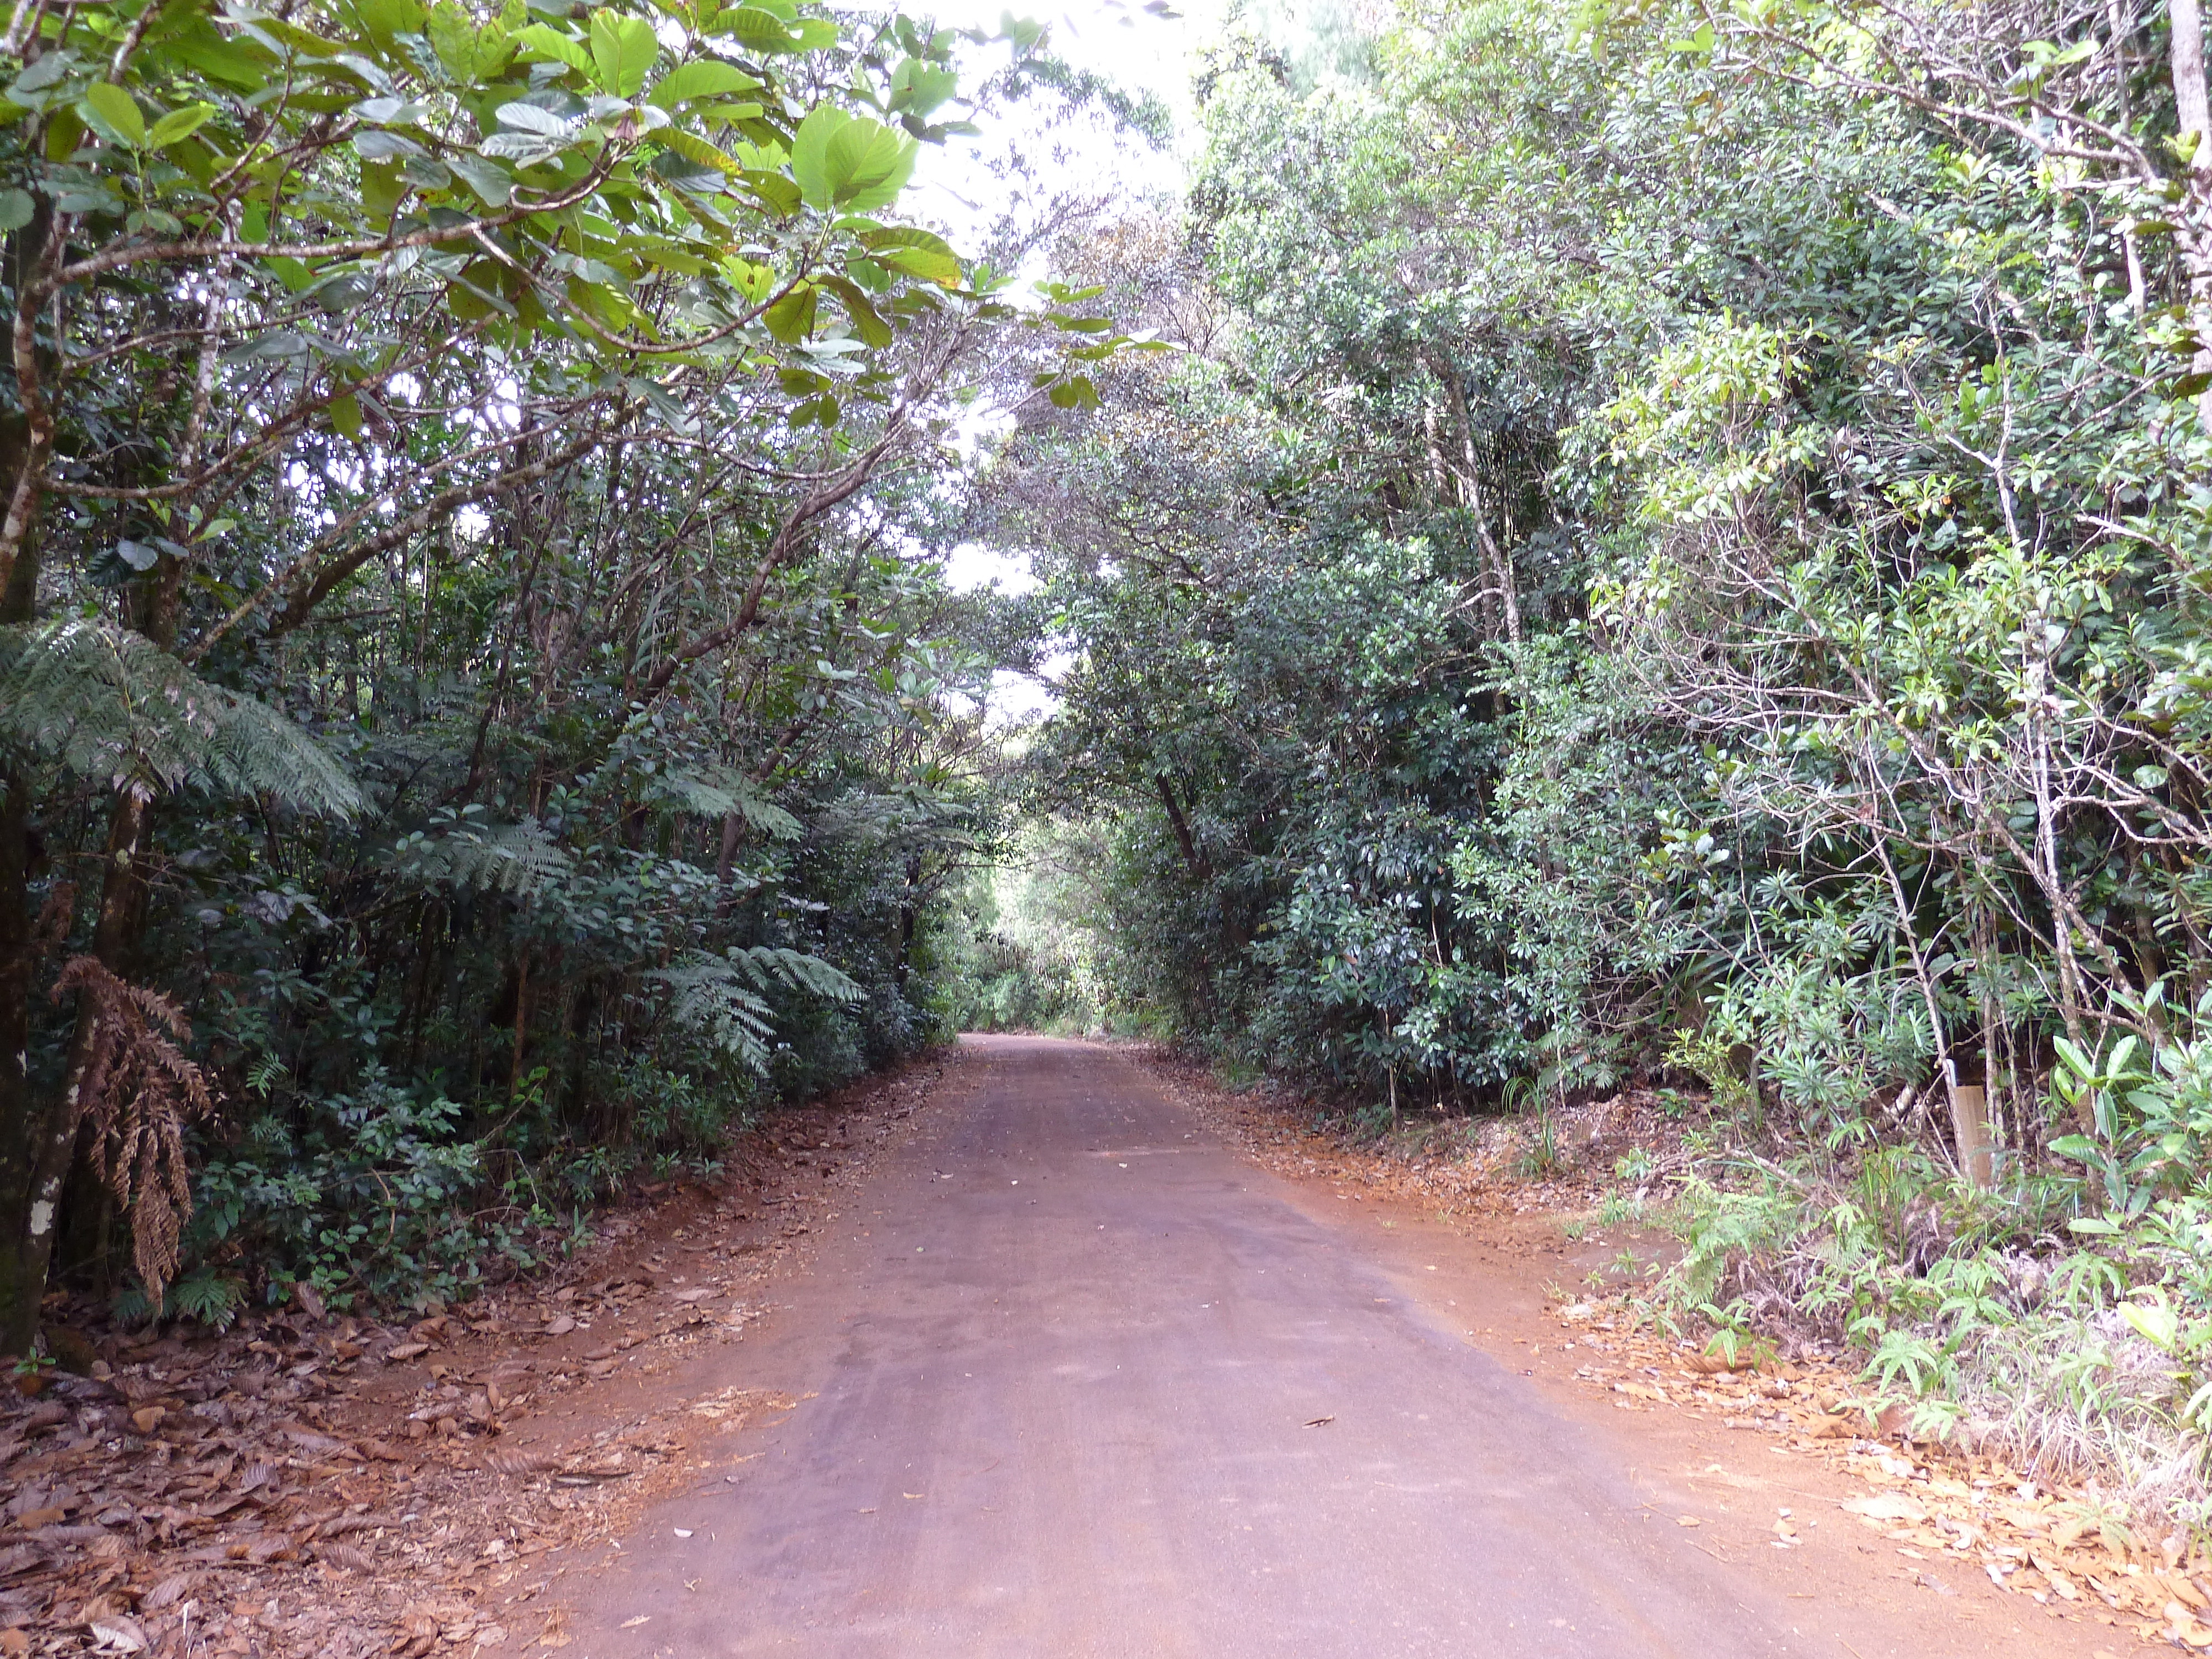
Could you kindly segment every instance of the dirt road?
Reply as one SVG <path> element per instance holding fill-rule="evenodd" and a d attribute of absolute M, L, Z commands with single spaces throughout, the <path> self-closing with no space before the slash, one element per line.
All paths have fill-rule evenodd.
<path fill-rule="evenodd" d="M 733 1437 L 723 1466 L 647 1517 L 575 1608 L 574 1659 L 781 1654 L 919 1659 L 1437 1656 L 1852 1655 L 2089 1651 L 1936 1599 L 1844 1607 L 1721 1556 L 1678 1521 L 1680 1499 L 1636 1471 L 1637 1441 L 1563 1409 L 1534 1381 L 1465 1340 L 1468 1310 L 1450 1311 L 1414 1272 L 1222 1146 L 1146 1073 L 1109 1049 L 1042 1040 L 990 1039 L 924 1128 L 884 1161 L 787 1294 L 788 1310 L 720 1362 L 749 1384 L 787 1390 L 801 1402 L 775 1425 Z"/>

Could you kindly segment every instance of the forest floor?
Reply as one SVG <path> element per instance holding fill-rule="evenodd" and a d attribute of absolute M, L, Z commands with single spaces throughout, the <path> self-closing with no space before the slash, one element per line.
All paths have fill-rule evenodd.
<path fill-rule="evenodd" d="M 0 1658 L 73 1653 L 292 1656 L 548 1651 L 568 1644 L 556 1589 L 581 1549 L 617 1532 L 693 1466 L 698 1448 L 793 1404 L 775 1393 L 730 1387 L 703 1396 L 669 1386 L 682 1361 L 740 1340 L 866 1176 L 871 1161 L 928 1099 L 957 1056 L 943 1054 L 771 1120 L 731 1146 L 719 1181 L 671 1182 L 599 1218 L 592 1243 L 558 1265 L 438 1316 L 400 1326 L 289 1309 L 213 1334 L 186 1323 L 134 1332 L 79 1318 L 72 1343 L 90 1374 L 57 1373 L 35 1395 L 0 1395 Z"/>
<path fill-rule="evenodd" d="M 1473 1158 L 1406 1161 L 1309 1130 L 1305 1115 L 1153 1054 L 1018 1039 L 987 1040 L 775 1122 L 734 1148 L 720 1183 L 674 1188 L 603 1222 L 598 1243 L 557 1271 L 402 1329 L 339 1318 L 257 1319 L 219 1339 L 96 1333 L 100 1376 L 65 1378 L 0 1412 L 0 1654 L 564 1654 L 562 1659 L 776 1651 L 892 1655 L 1528 1652 L 2100 1655 L 2209 1646 L 2200 1559 L 2105 1529 L 2092 1493 L 2051 1490 L 1823 1409 L 1854 1391 L 1849 1370 L 1810 1355 L 1739 1373 L 1630 1326 L 1585 1279 L 1663 1242 L 1587 1226 L 1591 1183 L 1531 1185 Z"/>

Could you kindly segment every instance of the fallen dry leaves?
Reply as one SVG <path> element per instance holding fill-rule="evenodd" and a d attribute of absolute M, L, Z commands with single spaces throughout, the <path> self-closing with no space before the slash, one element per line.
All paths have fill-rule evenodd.
<path fill-rule="evenodd" d="M 296 1309 L 246 1321 L 224 1337 L 106 1332 L 84 1375 L 53 1375 L 33 1394 L 0 1396 L 0 1659 L 140 1653 L 340 1658 L 560 1648 L 568 1640 L 563 1610 L 545 1606 L 564 1551 L 605 1539 L 682 1472 L 695 1443 L 796 1405 L 788 1397 L 734 1388 L 697 1396 L 647 1386 L 623 1412 L 587 1390 L 618 1375 L 650 1379 L 709 1344 L 734 1340 L 763 1310 L 761 1290 L 807 1231 L 809 1209 L 831 1202 L 945 1075 L 941 1058 L 775 1122 L 731 1152 L 731 1177 L 715 1190 L 668 1193 L 647 1210 L 607 1218 L 597 1243 L 544 1282 L 519 1285 L 399 1328 Z M 603 1419 L 595 1432 L 532 1444 L 554 1399 Z"/>
<path fill-rule="evenodd" d="M 1567 1302 L 1553 1309 L 1577 1382 L 1607 1393 L 1621 1410 L 1672 1409 L 1769 1437 L 1778 1448 L 1834 1462 L 1864 1482 L 1865 1494 L 1840 1502 L 1840 1510 L 1911 1561 L 1947 1560 L 1976 1565 L 1996 1589 L 2056 1609 L 2124 1625 L 2140 1637 L 2196 1650 L 2212 1650 L 2212 1562 L 2200 1545 L 2178 1535 L 2151 1544 L 2136 1537 L 2088 1490 L 2052 1487 L 2015 1472 L 2001 1459 L 1908 1439 L 1903 1410 L 1869 1411 L 1852 1369 L 1823 1360 L 1731 1364 L 1633 1323 L 1620 1300 Z M 1802 1543 L 1787 1517 L 1775 1526 L 1777 1548 Z"/>

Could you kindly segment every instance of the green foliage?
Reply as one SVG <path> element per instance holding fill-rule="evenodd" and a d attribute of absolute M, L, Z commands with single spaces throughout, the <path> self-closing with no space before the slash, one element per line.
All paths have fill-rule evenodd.
<path fill-rule="evenodd" d="M 1735 1045 L 1722 1030 L 1678 1031 L 1663 1056 L 1668 1066 L 1691 1073 L 1706 1085 L 1708 1101 L 1715 1111 L 1729 1119 L 1756 1122 L 1759 1104 L 1757 1089 L 1740 1075 L 1735 1058 Z"/>
<path fill-rule="evenodd" d="M 1106 958 L 1112 946 L 1085 925 L 1099 897 L 1098 840 L 1087 826 L 1048 821 L 1024 826 L 997 865 L 972 878 L 946 913 L 933 949 L 940 963 L 941 1017 L 955 1030 L 1092 1032 L 1127 1019 L 1132 1011 L 1115 1006 L 1107 988 L 1112 968 Z"/>
<path fill-rule="evenodd" d="M 2048 1077 L 2065 1091 L 2103 1028 L 2136 1039 L 2128 1077 L 2076 1091 L 2147 1127 L 2058 1142 L 2113 1198 L 2158 1190 L 2197 1149 L 2188 1105 L 2146 1102 L 2196 1066 L 2166 996 L 2212 979 L 2200 864 L 2212 847 L 2203 665 L 2205 422 L 2171 365 L 2197 349 L 2202 260 L 2170 217 L 2212 213 L 2199 176 L 2177 167 L 2158 25 L 2052 57 L 2061 23 L 2032 9 L 1979 26 L 1939 7 L 1729 17 L 1686 3 L 1592 15 L 1511 0 L 1437 0 L 1372 28 L 1337 72 L 1295 68 L 1260 19 L 1231 28 L 1198 78 L 1203 147 L 1180 222 L 1131 222 L 1066 263 L 1130 328 L 1158 327 L 1187 350 L 1103 372 L 1100 419 L 1018 433 L 989 480 L 980 529 L 1041 553 L 1036 618 L 1069 653 L 1061 711 L 1027 755 L 1038 805 L 1085 814 L 1107 842 L 1098 902 L 1070 924 L 1103 975 L 1103 998 L 1227 1055 L 1303 1074 L 1364 1112 L 1391 1098 L 1493 1109 L 1518 1082 L 1556 1099 L 1687 1073 L 1705 1083 L 1724 1135 L 1850 1150 L 1948 1130 L 1953 1088 L 1981 1089 L 2010 1172 L 2048 1168 Z"/>
<path fill-rule="evenodd" d="M 973 705 L 1007 632 L 992 602 L 951 592 L 942 574 L 963 464 L 954 440 L 978 411 L 1096 401 L 1091 375 L 1142 347 L 1060 283 L 1013 295 L 1024 228 L 959 248 L 905 210 L 916 159 L 998 99 L 1066 100 L 1023 73 L 1040 32 L 1010 20 L 1002 35 L 766 5 L 307 3 L 282 10 L 125 0 L 15 15 L 0 117 L 0 295 L 32 331 L 0 382 L 0 1348 L 27 1342 L 51 1265 L 27 1223 L 35 1151 L 70 1104 L 76 1006 L 46 994 L 80 955 L 189 1014 L 191 1055 L 222 1102 L 195 1146 L 193 1266 L 261 1294 L 301 1279 L 337 1299 L 452 1298 L 498 1264 L 532 1259 L 637 1170 L 712 1159 L 721 1134 L 780 1097 L 805 1097 L 943 1035 L 930 946 L 944 898 L 999 833 Z M 73 1212 L 64 1273 L 88 1279 L 116 1243 Z M 986 46 L 998 73 L 963 80 Z"/>
<path fill-rule="evenodd" d="M 352 1092 L 300 1101 L 292 1111 L 259 1115 L 244 1126 L 230 1145 L 211 1150 L 199 1175 L 190 1243 L 209 1258 L 243 1263 L 271 1299 L 295 1279 L 313 1284 L 332 1307 L 347 1307 L 359 1298 L 453 1301 L 479 1273 L 483 1241 L 472 1224 L 471 1203 L 483 1172 L 481 1149 L 460 1134 L 461 1107 L 452 1100 L 409 1091 L 374 1072 Z"/>
<path fill-rule="evenodd" d="M 185 1274 L 167 1288 L 158 1310 L 135 1280 L 117 1294 L 111 1307 L 114 1317 L 126 1323 L 143 1323 L 157 1312 L 164 1318 L 187 1318 L 216 1331 L 227 1330 L 247 1301 L 246 1286 L 239 1277 L 203 1266 Z"/>
<path fill-rule="evenodd" d="M 346 816 L 359 811 L 364 797 L 347 773 L 311 735 L 255 698 L 204 682 L 142 636 L 95 620 L 66 618 L 40 625 L 0 629 L 0 739 L 57 763 L 79 779 L 150 793 L 191 787 L 228 796 L 268 796 L 305 811 Z"/>
<path fill-rule="evenodd" d="M 2161 1194 L 2207 1195 L 2208 1151 L 2212 1151 L 2212 993 L 2191 1011 L 2166 1016 L 2164 1040 L 2151 1049 L 2133 1035 L 2121 1036 L 2096 1058 L 2063 1037 L 2053 1040 L 2059 1063 L 2051 1079 L 2057 1101 L 2094 1133 L 2062 1136 L 2050 1143 L 2052 1152 L 2083 1164 L 2102 1189 L 2102 1196 L 2116 1217 L 2137 1217 Z"/>

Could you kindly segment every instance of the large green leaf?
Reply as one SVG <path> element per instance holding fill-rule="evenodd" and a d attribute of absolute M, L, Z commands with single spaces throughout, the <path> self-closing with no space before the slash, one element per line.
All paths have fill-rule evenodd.
<path fill-rule="evenodd" d="M 695 134 L 678 130 L 670 130 L 655 134 L 656 140 L 690 161 L 714 168 L 725 174 L 733 174 L 738 171 L 738 162 L 709 142 Z"/>
<path fill-rule="evenodd" d="M 88 125 L 105 138 L 136 149 L 144 145 L 148 133 L 143 116 L 131 94 L 112 83 L 97 82 L 87 88 L 79 108 Z"/>
<path fill-rule="evenodd" d="M 495 208 L 505 206 L 512 194 L 514 180 L 506 170 L 491 160 L 457 154 L 451 161 L 453 170 L 486 205 Z"/>
<path fill-rule="evenodd" d="M 795 33 L 790 21 L 763 6 L 750 5 L 726 9 L 718 15 L 712 26 L 715 32 L 732 34 L 744 46 L 763 53 L 788 52 L 803 49 L 807 42 Z"/>
<path fill-rule="evenodd" d="M 822 284 L 836 296 L 853 324 L 854 331 L 867 346 L 878 349 L 890 345 L 894 337 L 890 326 L 856 284 L 841 276 L 824 276 Z"/>
<path fill-rule="evenodd" d="M 957 72 L 909 58 L 901 62 L 892 76 L 890 108 L 896 112 L 926 117 L 957 94 L 958 81 Z"/>
<path fill-rule="evenodd" d="M 472 84 L 494 76 L 515 53 L 518 42 L 495 22 L 480 26 L 465 7 L 449 0 L 429 15 L 428 33 L 441 64 L 455 81 Z"/>
<path fill-rule="evenodd" d="M 824 104 L 816 108 L 801 122 L 793 144 L 792 169 L 806 204 L 817 209 L 864 212 L 889 204 L 896 198 L 913 171 L 919 147 L 914 139 L 872 120 Z"/>
<path fill-rule="evenodd" d="M 651 23 L 643 17 L 611 15 L 605 9 L 592 14 L 590 33 L 594 78 L 602 89 L 622 98 L 632 98 L 642 88 L 659 52 L 659 42 Z"/>
<path fill-rule="evenodd" d="M 817 291 L 810 286 L 798 289 L 770 307 L 762 319 L 771 336 L 786 345 L 798 345 L 813 331 L 817 301 Z"/>
<path fill-rule="evenodd" d="M 359 27 L 380 50 L 390 52 L 398 36 L 422 33 L 425 11 L 416 0 L 353 0 L 349 7 Z M 441 10 L 458 12 L 461 8 L 450 4 Z M 433 18 L 433 36 L 434 43 L 436 22 Z"/>
<path fill-rule="evenodd" d="M 161 49 L 165 57 L 234 88 L 248 92 L 257 90 L 266 83 L 269 58 L 264 48 L 243 37 L 227 41 L 204 25 L 196 23 L 185 33 L 165 41 Z"/>
<path fill-rule="evenodd" d="M 679 103 L 702 99 L 722 97 L 729 94 L 752 90 L 761 87 L 760 80 L 719 59 L 702 58 L 683 64 L 664 76 L 653 88 L 647 101 L 659 107 L 671 108 Z"/>
<path fill-rule="evenodd" d="M 197 102 L 168 112 L 159 118 L 147 133 L 146 148 L 158 149 L 179 142 L 189 137 L 216 112 L 215 106 L 205 102 Z"/>
<path fill-rule="evenodd" d="M 560 62 L 587 76 L 595 72 L 592 57 L 577 41 L 541 23 L 534 23 L 520 31 L 515 38 L 518 46 L 544 60 Z"/>
<path fill-rule="evenodd" d="M 934 234 L 914 227 L 896 227 L 861 233 L 860 240 L 881 262 L 943 286 L 956 286 L 963 276 L 957 258 L 948 244 Z"/>
<path fill-rule="evenodd" d="M 799 189 L 792 180 L 779 173 L 749 168 L 739 173 L 740 182 L 758 198 L 763 207 L 780 216 L 787 216 L 798 211 L 803 204 Z"/>

